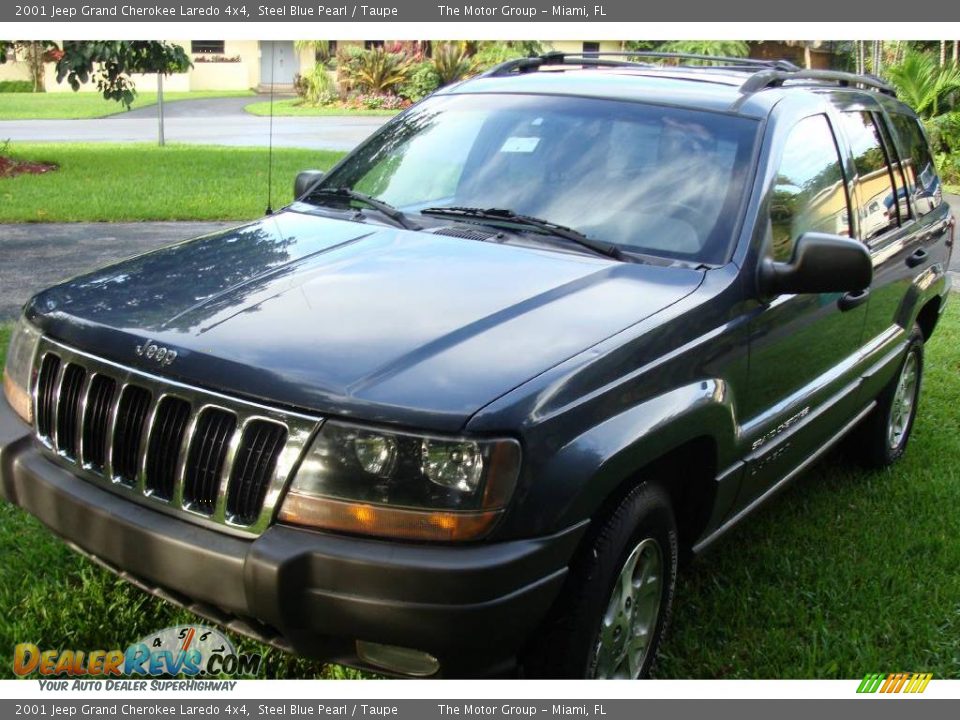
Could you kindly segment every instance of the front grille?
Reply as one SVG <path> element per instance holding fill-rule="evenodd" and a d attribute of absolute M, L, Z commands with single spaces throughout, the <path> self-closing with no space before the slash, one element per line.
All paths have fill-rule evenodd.
<path fill-rule="evenodd" d="M 228 444 L 236 428 L 236 419 L 233 414 L 216 408 L 210 408 L 202 412 L 198 420 L 185 469 L 184 500 L 192 505 L 198 511 L 208 515 L 212 514 L 219 491 L 220 481 L 228 448 Z"/>
<path fill-rule="evenodd" d="M 320 421 L 314 417 L 265 406 L 178 383 L 97 358 L 45 338 L 40 343 L 34 395 L 37 437 L 56 462 L 66 465 L 83 478 L 163 512 L 239 535 L 260 534 L 272 521 L 277 500 Z"/>
<path fill-rule="evenodd" d="M 177 397 L 167 396 L 158 403 L 147 452 L 145 481 L 147 489 L 160 499 L 169 500 L 173 497 L 173 492 L 176 480 L 178 459 L 190 417 L 190 403 Z"/>
<path fill-rule="evenodd" d="M 243 522 L 249 522 L 257 513 L 267 489 L 270 468 L 274 466 L 277 458 L 286 441 L 286 428 L 275 423 L 256 421 L 251 423 L 245 428 L 234 463 L 227 503 L 228 511 Z"/>
<path fill-rule="evenodd" d="M 49 439 L 53 437 L 53 420 L 56 408 L 57 390 L 57 385 L 61 363 L 59 357 L 48 353 L 43 359 L 38 376 L 36 405 L 37 431 L 41 437 Z"/>
<path fill-rule="evenodd" d="M 117 411 L 113 443 L 112 461 L 114 478 L 123 484 L 131 487 L 136 484 L 139 472 L 141 446 L 144 428 L 152 399 L 151 393 L 144 388 L 136 385 L 128 385 L 122 392 Z"/>
<path fill-rule="evenodd" d="M 97 471 L 102 471 L 105 466 L 107 452 L 110 445 L 109 439 L 111 408 L 113 404 L 116 387 L 116 381 L 109 377 L 101 375 L 97 375 L 92 378 L 88 394 L 83 426 L 82 453 L 84 462 Z"/>
<path fill-rule="evenodd" d="M 83 387 L 86 377 L 86 372 L 82 366 L 71 363 L 66 366 L 63 376 L 57 406 L 56 438 L 60 451 L 72 458 L 77 457 L 77 430 L 79 426 L 78 415 Z"/>

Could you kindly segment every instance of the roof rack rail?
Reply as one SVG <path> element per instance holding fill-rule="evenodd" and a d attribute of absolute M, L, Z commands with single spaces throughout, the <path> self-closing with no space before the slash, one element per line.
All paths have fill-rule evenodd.
<path fill-rule="evenodd" d="M 786 81 L 803 80 L 828 83 L 833 82 L 842 87 L 859 87 L 878 91 L 896 98 L 896 92 L 893 87 L 876 76 L 865 74 L 861 75 L 842 71 L 798 69 L 796 70 L 772 69 L 759 71 L 750 76 L 741 87 L 741 92 L 745 94 L 751 94 L 767 88 L 782 86 Z"/>
<path fill-rule="evenodd" d="M 560 65 L 649 68 L 658 66 L 653 63 L 638 62 L 630 58 L 649 58 L 665 60 L 688 60 L 718 62 L 724 65 L 679 65 L 683 67 L 710 70 L 779 70 L 789 72 L 801 69 L 787 60 L 767 60 L 686 53 L 659 52 L 655 51 L 585 52 L 570 53 L 558 51 L 552 51 L 536 56 L 512 59 L 495 66 L 479 76 L 490 77 L 506 75 L 515 72 L 523 73 L 536 71 L 545 66 L 556 66 Z"/>

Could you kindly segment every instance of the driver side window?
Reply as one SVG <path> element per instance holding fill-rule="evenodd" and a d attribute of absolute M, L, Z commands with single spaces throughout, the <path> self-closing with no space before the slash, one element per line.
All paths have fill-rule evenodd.
<path fill-rule="evenodd" d="M 826 115 L 815 115 L 799 121 L 790 132 L 785 144 L 769 205 L 770 239 L 768 252 L 776 262 L 788 262 L 792 257 L 796 241 L 806 232 L 815 231 L 850 237 L 848 198 L 838 149 Z"/>

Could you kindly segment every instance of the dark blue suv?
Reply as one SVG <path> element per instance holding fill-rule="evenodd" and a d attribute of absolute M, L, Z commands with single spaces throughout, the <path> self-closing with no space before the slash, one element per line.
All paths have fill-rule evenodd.
<path fill-rule="evenodd" d="M 0 412 L 1 492 L 79 549 L 141 586 L 228 628 L 300 654 L 406 676 L 643 677 L 649 672 L 668 624 L 679 557 L 704 549 L 848 434 L 865 464 L 885 466 L 904 453 L 917 409 L 925 346 L 945 305 L 953 226 L 918 117 L 876 78 L 757 61 L 651 64 L 629 57 L 551 55 L 508 62 L 477 78 L 443 90 L 395 118 L 326 174 L 306 171 L 297 178 L 297 202 L 264 220 L 136 257 L 43 291 L 28 302 L 9 349 Z"/>

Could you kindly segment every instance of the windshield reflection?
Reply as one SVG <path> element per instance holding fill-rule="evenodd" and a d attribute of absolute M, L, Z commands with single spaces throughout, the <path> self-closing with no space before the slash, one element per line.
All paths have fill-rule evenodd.
<path fill-rule="evenodd" d="M 726 260 L 756 133 L 756 123 L 749 119 L 704 112 L 616 101 L 552 96 L 465 94 L 431 98 L 386 127 L 323 180 L 323 187 L 347 187 L 376 197 L 409 213 L 436 206 L 502 207 L 571 227 L 589 237 L 617 244 L 628 250 L 699 262 L 718 263 Z"/>

